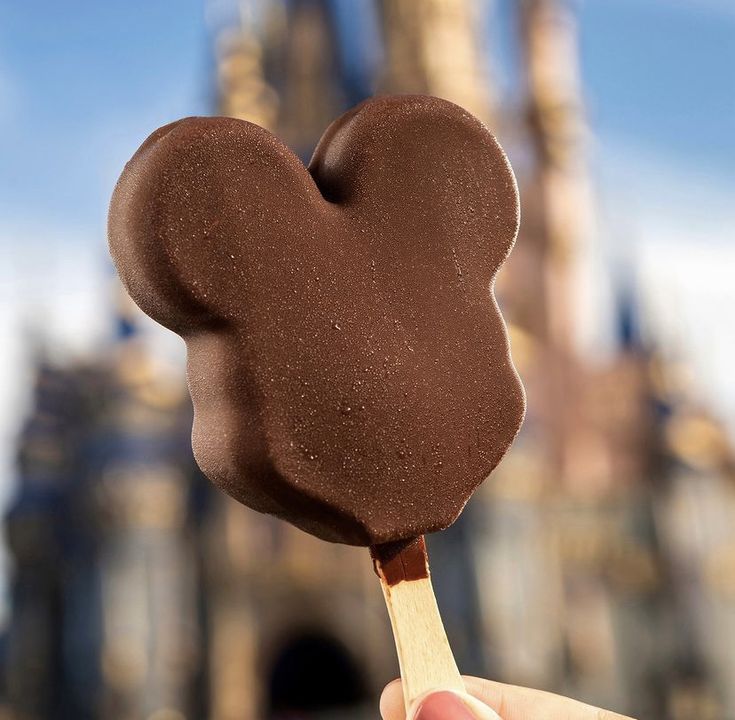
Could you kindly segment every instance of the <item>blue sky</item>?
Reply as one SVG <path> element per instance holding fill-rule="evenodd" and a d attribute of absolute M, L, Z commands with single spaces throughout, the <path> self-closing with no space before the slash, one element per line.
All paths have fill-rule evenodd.
<path fill-rule="evenodd" d="M 598 136 L 609 142 L 628 143 L 645 151 L 649 155 L 659 155 L 665 163 L 708 174 L 732 185 L 735 181 L 735 81 L 732 74 L 735 63 L 735 3 L 700 0 L 589 0 L 581 3 L 582 57 L 591 119 Z"/>
<path fill-rule="evenodd" d="M 101 228 L 112 179 L 126 158 L 122 155 L 135 146 L 151 129 L 170 118 L 207 110 L 207 43 L 200 0 L 153 1 L 140 3 L 115 0 L 60 3 L 45 1 L 30 3 L 7 1 L 0 3 L 0 110 L 2 170 L 0 174 L 0 212 L 22 224 L 39 221 L 71 227 Z"/>

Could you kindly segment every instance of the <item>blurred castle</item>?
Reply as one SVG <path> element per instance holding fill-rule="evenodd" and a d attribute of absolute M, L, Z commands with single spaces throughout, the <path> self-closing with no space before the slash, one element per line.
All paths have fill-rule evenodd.
<path fill-rule="evenodd" d="M 322 130 L 341 110 L 378 91 L 437 94 L 467 107 L 498 133 L 517 169 L 524 206 L 522 235 L 498 288 L 511 327 L 514 356 L 529 393 L 529 415 L 514 450 L 474 498 L 457 525 L 429 540 L 437 596 L 462 671 L 561 692 L 635 716 L 675 720 L 735 718 L 735 557 L 735 460 L 726 434 L 642 327 L 632 278 L 616 288 L 616 312 L 608 321 L 616 349 L 600 360 L 579 349 L 580 259 L 594 236 L 594 195 L 586 172 L 584 117 L 573 12 L 565 0 L 516 0 L 493 12 L 483 0 L 293 0 L 236 2 L 210 2 L 218 111 L 270 127 L 306 160 Z M 20 437 L 17 493 L 6 516 L 6 532 L 14 562 L 11 619 L 3 647 L 5 715 L 16 720 L 147 720 L 376 717 L 376 693 L 398 672 L 385 608 L 365 550 L 322 543 L 283 523 L 247 510 L 212 489 L 197 471 L 189 447 L 190 409 L 183 381 L 150 352 L 131 308 L 121 300 L 115 341 L 95 362 L 58 367 L 38 355 L 34 407 Z M 488 47 L 493 23 L 515 38 L 522 62 L 512 97 L 503 99 Z"/>

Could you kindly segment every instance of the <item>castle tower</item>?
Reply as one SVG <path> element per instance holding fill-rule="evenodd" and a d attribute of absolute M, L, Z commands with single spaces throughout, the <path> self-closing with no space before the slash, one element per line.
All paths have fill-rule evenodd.
<path fill-rule="evenodd" d="M 566 664 L 559 676 L 550 678 L 555 689 L 628 714 L 645 716 L 663 712 L 664 661 L 658 644 L 644 642 L 648 632 L 664 638 L 673 630 L 664 618 L 671 617 L 673 588 L 665 588 L 668 561 L 663 551 L 657 481 L 652 455 L 656 453 L 656 419 L 651 411 L 647 352 L 637 344 L 630 297 L 620 298 L 621 333 L 618 357 L 607 367 L 594 367 L 579 352 L 580 259 L 594 231 L 594 206 L 585 158 L 585 127 L 574 14 L 567 0 L 524 0 L 519 4 L 528 101 L 529 136 L 534 154 L 534 165 L 525 180 L 525 240 L 533 250 L 535 262 L 527 262 L 525 278 L 541 290 L 542 302 L 526 316 L 527 326 L 538 341 L 544 384 L 533 385 L 532 403 L 541 410 L 539 437 L 549 462 L 543 495 L 557 560 L 559 649 Z"/>
<path fill-rule="evenodd" d="M 5 517 L 5 528 L 14 565 L 10 582 L 12 610 L 8 628 L 5 682 L 11 716 L 38 720 L 73 717 L 93 719 L 95 699 L 100 695 L 98 626 L 101 611 L 94 590 L 98 583 L 96 544 L 99 534 L 88 502 L 87 479 L 83 463 L 83 441 L 94 402 L 86 391 L 95 380 L 83 367 L 59 368 L 43 356 L 36 358 L 36 376 L 31 412 L 19 438 L 17 490 Z"/>
<path fill-rule="evenodd" d="M 491 122 L 493 111 L 493 86 L 489 77 L 489 64 L 482 50 L 484 38 L 480 35 L 484 20 L 483 13 L 487 4 L 469 0 L 428 0 L 418 3 L 407 0 L 380 0 L 385 59 L 380 86 L 383 91 L 435 95 L 449 100 L 465 108 L 487 124 Z"/>
<path fill-rule="evenodd" d="M 548 678 L 556 689 L 609 706 L 620 707 L 619 657 L 614 624 L 614 601 L 602 574 L 608 549 L 614 546 L 620 524 L 602 507 L 614 481 L 607 432 L 586 415 L 586 394 L 599 383 L 579 353 L 578 343 L 581 297 L 579 261 L 592 237 L 594 207 L 586 164 L 585 141 L 586 132 L 579 66 L 577 28 L 571 4 L 563 0 L 524 0 L 519 4 L 522 52 L 527 96 L 528 141 L 532 150 L 532 164 L 523 184 L 525 233 L 521 242 L 528 242 L 533 256 L 527 266 L 526 283 L 535 287 L 539 300 L 525 319 L 537 343 L 537 373 L 529 390 L 529 402 L 538 410 L 538 439 L 547 464 L 542 495 L 547 517 L 549 538 L 554 538 L 556 585 L 557 670 Z"/>
<path fill-rule="evenodd" d="M 72 362 L 55 367 L 41 358 L 32 412 L 21 437 L 19 456 L 19 489 L 6 521 L 16 564 L 7 674 L 11 707 L 19 716 L 41 720 L 147 718 L 164 712 L 186 718 L 198 714 L 197 682 L 198 660 L 196 561 L 191 542 L 190 482 L 195 476 L 188 440 L 188 403 L 181 380 L 156 372 L 136 333 L 135 320 L 124 305 L 116 315 L 117 336 L 101 355 L 90 362 Z"/>
<path fill-rule="evenodd" d="M 110 351 L 107 400 L 94 421 L 92 441 L 98 448 L 93 468 L 96 478 L 95 495 L 99 516 L 105 518 L 104 542 L 101 547 L 102 667 L 105 691 L 101 711 L 104 718 L 193 717 L 200 713 L 202 699 L 198 680 L 202 667 L 199 619 L 199 570 L 194 535 L 196 509 L 192 501 L 198 477 L 189 446 L 190 406 L 181 378 L 152 359 L 135 333 L 120 339 Z"/>
<path fill-rule="evenodd" d="M 585 144 L 586 126 L 584 121 L 575 19 L 567 0 L 524 0 L 520 3 L 521 37 L 527 92 L 528 136 L 533 152 L 533 164 L 523 186 L 525 232 L 523 240 L 533 246 L 537 257 L 535 272 L 526 281 L 541 290 L 539 301 L 527 321 L 532 332 L 544 345 L 544 365 L 548 377 L 546 397 L 534 398 L 536 404 L 552 414 L 544 423 L 549 437 L 549 459 L 559 482 L 567 471 L 567 444 L 570 439 L 570 396 L 576 383 L 570 382 L 579 361 L 576 342 L 580 299 L 577 261 L 593 231 L 593 203 L 586 165 Z"/>

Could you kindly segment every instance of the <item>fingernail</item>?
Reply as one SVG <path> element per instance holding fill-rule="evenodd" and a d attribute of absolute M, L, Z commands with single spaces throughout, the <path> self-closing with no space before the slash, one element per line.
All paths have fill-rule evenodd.
<path fill-rule="evenodd" d="M 425 697 L 421 702 L 413 716 L 413 720 L 477 720 L 469 708 L 460 698 L 457 694 L 447 691 L 439 691 L 431 694 Z"/>

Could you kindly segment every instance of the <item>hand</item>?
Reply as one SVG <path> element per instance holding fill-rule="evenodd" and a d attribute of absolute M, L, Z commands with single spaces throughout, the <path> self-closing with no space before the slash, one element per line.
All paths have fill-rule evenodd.
<path fill-rule="evenodd" d="M 518 687 L 473 677 L 465 677 L 464 681 L 469 694 L 491 709 L 486 715 L 487 719 L 499 717 L 503 720 L 631 720 L 621 715 L 594 707 L 568 698 L 541 691 Z M 417 707 L 411 708 L 411 720 L 477 720 L 480 716 L 474 712 L 453 692 L 430 693 L 417 703 Z M 383 692 L 380 702 L 380 709 L 383 720 L 406 720 L 400 679 L 388 684 Z"/>

